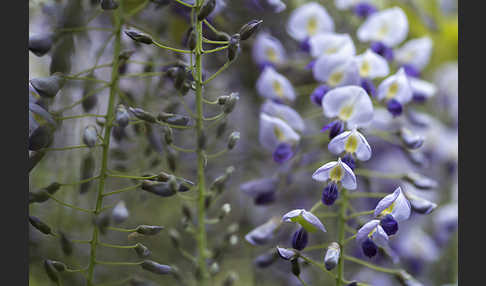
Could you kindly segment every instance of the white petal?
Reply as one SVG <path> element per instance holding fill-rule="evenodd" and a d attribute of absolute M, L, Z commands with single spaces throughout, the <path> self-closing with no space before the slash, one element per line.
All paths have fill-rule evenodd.
<path fill-rule="evenodd" d="M 370 15 L 362 25 L 358 28 L 357 33 L 358 39 L 363 42 L 378 41 L 382 42 L 388 46 L 392 47 L 402 42 L 407 37 L 408 31 L 408 21 L 406 16 L 402 9 L 398 7 L 393 7 Z"/>
<path fill-rule="evenodd" d="M 365 137 L 359 132 L 355 130 L 355 133 L 358 137 L 359 138 L 357 150 L 356 150 L 355 154 L 357 158 L 358 159 L 362 161 L 366 161 L 370 159 L 372 154 L 371 148 Z"/>
<path fill-rule="evenodd" d="M 424 96 L 427 98 L 434 96 L 437 92 L 437 87 L 433 84 L 423 80 L 416 78 L 409 78 L 409 82 L 412 90 L 413 92 Z"/>
<path fill-rule="evenodd" d="M 282 64 L 286 62 L 286 53 L 284 48 L 280 41 L 276 38 L 265 32 L 260 32 L 256 37 L 253 46 L 252 54 L 254 59 L 256 63 L 261 64 L 267 63 L 269 62 L 277 65 Z"/>
<path fill-rule="evenodd" d="M 410 203 L 401 190 L 401 188 L 399 188 L 399 194 L 396 200 L 391 214 L 394 218 L 394 219 L 398 221 L 402 221 L 406 220 L 410 217 L 411 211 L 411 207 Z"/>
<path fill-rule="evenodd" d="M 329 142 L 328 146 L 328 150 L 332 153 L 336 155 L 338 155 L 345 151 L 345 145 L 348 139 L 351 134 L 351 131 L 346 131 L 341 133 L 335 137 Z"/>
<path fill-rule="evenodd" d="M 274 217 L 265 223 L 257 227 L 248 233 L 245 237 L 246 240 L 253 245 L 261 245 L 266 243 L 271 239 L 272 239 L 276 231 L 280 225 L 281 223 L 280 219 L 278 217 Z"/>
<path fill-rule="evenodd" d="M 278 118 L 274 117 L 261 113 L 260 115 L 260 119 L 259 140 L 262 145 L 269 150 L 273 151 L 277 147 L 279 143 L 288 143 L 292 145 L 296 143 L 300 140 L 300 135 L 298 134 L 284 121 Z"/>
<path fill-rule="evenodd" d="M 355 5 L 360 2 L 369 2 L 365 0 L 335 0 L 334 2 L 337 9 L 340 10 L 344 10 L 352 8 Z"/>
<path fill-rule="evenodd" d="M 314 36 L 310 38 L 309 42 L 310 48 L 310 52 L 312 57 L 317 58 L 321 56 L 341 56 L 350 57 L 354 56 L 356 52 L 354 44 L 349 34 L 327 33 L 322 33 Z"/>
<path fill-rule="evenodd" d="M 354 190 L 357 188 L 357 184 L 355 175 L 351 168 L 341 161 L 340 157 L 338 160 L 339 165 L 340 163 L 344 170 L 344 172 L 343 176 L 341 180 L 341 183 L 343 187 L 349 190 Z"/>
<path fill-rule="evenodd" d="M 288 79 L 282 75 L 278 73 L 271 67 L 266 67 L 258 79 L 256 84 L 257 90 L 261 96 L 271 99 L 289 100 L 292 101 L 295 99 L 295 92 L 292 85 Z"/>
<path fill-rule="evenodd" d="M 384 230 L 381 226 L 382 225 L 378 225 L 376 228 L 376 230 L 372 235 L 372 239 L 378 246 L 382 247 L 386 247 L 387 245 L 388 240 L 388 236 Z"/>
<path fill-rule="evenodd" d="M 395 58 L 398 63 L 403 64 L 409 64 L 416 68 L 416 69 L 421 70 L 428 64 L 432 50 L 433 42 L 429 37 L 424 37 L 420 38 L 414 39 L 408 41 L 401 47 L 395 51 Z"/>
<path fill-rule="evenodd" d="M 380 221 L 375 219 L 373 220 L 372 220 L 363 225 L 358 231 L 356 235 L 356 238 L 357 242 L 361 244 L 368 236 L 380 223 Z"/>
<path fill-rule="evenodd" d="M 373 112 L 373 105 L 369 96 L 363 88 L 357 97 L 356 100 L 353 104 L 353 111 L 352 115 L 348 118 L 347 123 L 347 128 L 352 129 L 362 127 L 368 125 L 372 121 L 374 113 Z"/>
<path fill-rule="evenodd" d="M 246 194 L 252 197 L 255 197 L 263 193 L 273 192 L 276 188 L 277 181 L 275 178 L 271 178 L 265 177 L 266 178 L 257 179 L 249 181 L 240 185 L 240 190 Z"/>
<path fill-rule="evenodd" d="M 312 69 L 314 78 L 322 82 L 326 82 L 329 86 L 334 87 L 348 85 L 357 85 L 360 83 L 359 68 L 357 63 L 354 59 L 347 56 L 336 55 L 334 56 L 322 56 L 317 59 Z"/>
<path fill-rule="evenodd" d="M 304 122 L 302 118 L 295 110 L 288 106 L 283 104 L 276 103 L 268 99 L 262 106 L 262 112 L 263 112 L 271 116 L 279 118 L 283 120 L 295 130 L 301 132 L 304 130 L 305 126 Z"/>
<path fill-rule="evenodd" d="M 393 98 L 402 104 L 402 105 L 407 103 L 411 100 L 413 95 L 411 86 L 407 76 L 403 68 L 400 68 L 397 73 L 387 78 L 378 86 L 377 93 L 377 100 L 388 100 Z"/>
<path fill-rule="evenodd" d="M 326 230 L 324 226 L 320 220 L 313 214 L 312 213 L 305 210 L 301 214 L 303 218 L 313 226 L 318 229 L 324 232 L 326 232 Z"/>
<path fill-rule="evenodd" d="M 399 195 L 401 191 L 401 189 L 399 186 L 393 193 L 386 196 L 378 202 L 377 206 L 375 207 L 374 216 L 376 217 L 380 216 L 380 215 L 382 212 L 393 204 Z"/>
<path fill-rule="evenodd" d="M 119 201 L 113 209 L 112 212 L 113 219 L 114 219 L 116 223 L 120 223 L 127 219 L 129 215 L 128 209 L 127 209 L 124 201 Z"/>
<path fill-rule="evenodd" d="M 316 2 L 309 2 L 292 11 L 287 24 L 287 31 L 291 37 L 299 41 L 303 41 L 308 38 L 317 34 L 334 31 L 334 24 L 332 19 L 325 8 Z"/>
<path fill-rule="evenodd" d="M 296 209 L 287 213 L 282 216 L 282 221 L 287 222 L 292 222 L 292 218 L 297 217 L 301 215 L 301 213 L 305 211 L 304 209 Z"/>
<path fill-rule="evenodd" d="M 386 77 L 389 73 L 389 68 L 387 60 L 380 55 L 377 54 L 371 50 L 368 49 L 365 53 L 359 55 L 355 58 L 358 63 L 360 73 L 360 77 L 372 79 L 380 77 Z"/>
<path fill-rule="evenodd" d="M 312 178 L 313 179 L 319 181 L 327 181 L 329 178 L 329 173 L 332 168 L 338 164 L 338 162 L 337 161 L 333 161 L 325 164 L 319 168 L 313 173 Z"/>

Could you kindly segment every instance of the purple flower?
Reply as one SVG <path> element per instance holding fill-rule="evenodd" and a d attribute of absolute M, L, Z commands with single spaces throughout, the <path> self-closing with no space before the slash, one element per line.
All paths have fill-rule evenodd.
<path fill-rule="evenodd" d="M 385 58 L 386 60 L 391 61 L 392 61 L 394 57 L 394 53 L 392 48 L 388 46 L 381 42 L 373 42 L 371 45 L 371 50 Z"/>
<path fill-rule="evenodd" d="M 330 89 L 327 85 L 320 85 L 311 93 L 310 97 L 312 102 L 319 106 L 322 106 L 322 100 L 325 95 Z"/>
<path fill-rule="evenodd" d="M 394 116 L 398 116 L 402 113 L 403 109 L 402 105 L 399 101 L 395 99 L 392 99 L 387 102 L 387 110 Z"/>
<path fill-rule="evenodd" d="M 273 153 L 273 157 L 274 161 L 280 164 L 284 163 L 285 162 L 291 158 L 294 154 L 294 153 L 291 146 L 289 144 L 285 143 L 280 143 L 276 148 L 274 152 Z"/>
<path fill-rule="evenodd" d="M 336 200 L 338 197 L 338 188 L 336 183 L 332 182 L 325 187 L 322 194 L 322 198 L 321 200 L 323 203 L 324 204 L 328 206 L 333 205 Z"/>
<path fill-rule="evenodd" d="M 370 15 L 376 12 L 377 12 L 377 8 L 373 5 L 369 3 L 363 2 L 361 2 L 354 6 L 354 13 L 358 16 L 362 18 L 366 18 Z"/>
<path fill-rule="evenodd" d="M 302 227 L 294 233 L 292 239 L 292 247 L 297 250 L 302 250 L 307 246 L 308 242 L 308 234 L 306 230 Z"/>

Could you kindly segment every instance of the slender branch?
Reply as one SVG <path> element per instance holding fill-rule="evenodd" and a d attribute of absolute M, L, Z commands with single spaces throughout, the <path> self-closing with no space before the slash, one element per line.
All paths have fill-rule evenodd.
<path fill-rule="evenodd" d="M 180 4 L 187 7 L 192 8 L 196 7 L 192 5 L 184 2 L 181 0 L 173 0 Z"/>
<path fill-rule="evenodd" d="M 91 114 L 79 114 L 81 115 L 76 115 L 61 117 L 56 118 L 59 120 L 64 120 L 73 119 L 89 117 L 96 117 L 103 118 L 107 117 L 105 115 Z"/>
<path fill-rule="evenodd" d="M 225 46 L 220 47 L 208 50 L 203 50 L 202 53 L 204 54 L 208 54 L 220 51 L 225 49 L 229 47 L 229 45 L 225 45 Z"/>
<path fill-rule="evenodd" d="M 108 226 L 106 229 L 114 231 L 123 232 L 135 232 L 136 230 L 136 228 L 132 229 L 127 229 L 114 227 Z"/>
<path fill-rule="evenodd" d="M 346 260 L 354 262 L 358 264 L 360 264 L 374 270 L 385 273 L 392 274 L 398 274 L 403 270 L 399 269 L 394 269 L 382 267 L 375 265 L 360 259 L 350 256 L 346 255 L 342 255 L 342 257 Z"/>
<path fill-rule="evenodd" d="M 373 214 L 374 212 L 374 210 L 368 210 L 370 211 L 365 211 L 354 213 L 346 217 L 345 216 L 345 220 L 349 220 L 357 217 Z"/>
<path fill-rule="evenodd" d="M 77 149 L 87 148 L 91 148 L 89 146 L 85 145 L 74 145 L 76 146 L 59 147 L 49 148 L 45 148 L 41 150 L 43 151 L 61 151 Z M 103 144 L 97 144 L 93 146 L 96 147 L 103 146 Z"/>
<path fill-rule="evenodd" d="M 137 247 L 137 244 L 133 245 L 127 245 L 125 246 L 121 245 L 117 245 L 105 243 L 99 241 L 98 244 L 99 245 L 110 248 L 125 249 L 132 249 Z"/>
<path fill-rule="evenodd" d="M 142 185 L 141 183 L 139 184 L 138 184 L 124 188 L 110 192 L 101 194 L 105 197 L 121 193 L 132 190 L 136 189 Z"/>
<path fill-rule="evenodd" d="M 135 262 L 122 262 L 104 261 L 96 260 L 95 263 L 98 264 L 104 265 L 117 266 L 134 266 L 139 265 L 143 263 L 143 261 Z"/>
<path fill-rule="evenodd" d="M 155 41 L 153 41 L 153 44 L 158 47 L 161 48 L 169 50 L 180 53 L 192 53 L 192 51 L 188 50 L 184 50 L 171 47 L 164 45 Z"/>
<path fill-rule="evenodd" d="M 83 212 L 89 213 L 93 213 L 94 211 L 92 210 L 79 207 L 76 206 L 69 203 L 64 202 L 58 199 L 52 195 L 47 192 L 45 194 L 51 199 L 56 202 L 63 206 Z"/>

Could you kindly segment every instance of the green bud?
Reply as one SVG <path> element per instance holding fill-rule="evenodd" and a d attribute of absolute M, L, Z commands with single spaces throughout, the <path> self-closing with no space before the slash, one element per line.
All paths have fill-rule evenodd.
<path fill-rule="evenodd" d="M 142 190 L 144 190 L 153 194 L 163 197 L 169 197 L 175 195 L 176 191 L 175 191 L 169 186 L 168 182 L 161 182 L 146 180 L 144 180 L 142 184 Z"/>
<path fill-rule="evenodd" d="M 39 126 L 30 134 L 29 139 L 29 147 L 28 145 L 29 150 L 34 151 L 35 151 L 39 150 L 48 146 L 51 140 L 51 133 L 50 129 L 46 126 Z"/>
<path fill-rule="evenodd" d="M 63 86 L 65 81 L 61 73 L 55 73 L 49 77 L 41 78 L 35 78 L 30 80 L 30 83 L 35 90 L 39 95 L 43 97 L 52 98 L 56 96 L 59 91 Z"/>
<path fill-rule="evenodd" d="M 227 55 L 228 61 L 232 61 L 235 60 L 238 55 L 240 51 L 240 34 L 235 34 L 233 35 L 232 35 L 229 41 L 228 51 Z"/>
<path fill-rule="evenodd" d="M 241 27 L 239 32 L 240 36 L 240 40 L 246 40 L 252 36 L 259 27 L 263 21 L 264 20 L 251 20 L 251 21 L 247 23 Z"/>
<path fill-rule="evenodd" d="M 41 203 L 46 201 L 50 198 L 47 191 L 43 189 L 41 189 L 41 190 L 33 192 L 29 192 L 29 204 L 32 203 Z"/>
<path fill-rule="evenodd" d="M 160 226 L 143 225 L 139 225 L 136 229 L 136 232 L 140 234 L 147 235 L 155 235 L 159 233 L 164 227 Z"/>
<path fill-rule="evenodd" d="M 128 30 L 124 32 L 127 35 L 133 40 L 137 42 L 145 44 L 149 44 L 149 45 L 153 43 L 152 37 L 150 35 L 143 33 L 139 31 L 133 30 Z"/>
<path fill-rule="evenodd" d="M 213 262 L 213 264 L 212 262 L 209 268 L 209 273 L 214 276 L 215 275 L 219 273 L 220 272 L 220 268 L 218 263 L 217 262 Z"/>
<path fill-rule="evenodd" d="M 171 176 L 171 177 L 168 182 L 169 187 L 174 193 L 178 191 L 179 189 L 179 183 L 178 183 L 176 178 L 174 177 L 176 176 Z"/>
<path fill-rule="evenodd" d="M 101 8 L 104 10 L 113 10 L 118 8 L 119 6 L 117 2 L 113 0 L 102 0 L 101 3 Z"/>
<path fill-rule="evenodd" d="M 33 35 L 29 37 L 28 48 L 31 52 L 35 54 L 36 56 L 41 57 L 48 53 L 51 48 L 53 43 L 52 36 L 51 34 L 40 34 L 38 35 Z"/>
<path fill-rule="evenodd" d="M 136 252 L 139 258 L 145 258 L 149 256 L 150 256 L 151 252 L 150 251 L 147 247 L 140 243 L 137 243 L 135 248 L 134 249 Z"/>
<path fill-rule="evenodd" d="M 207 0 L 203 5 L 199 12 L 197 17 L 198 21 L 202 21 L 203 20 L 213 11 L 216 6 L 216 0 Z"/>
<path fill-rule="evenodd" d="M 60 282 L 59 281 L 59 274 L 57 270 L 54 266 L 51 260 L 44 260 L 44 268 L 50 280 L 56 283 Z"/>
<path fill-rule="evenodd" d="M 146 121 L 150 123 L 154 123 L 157 121 L 155 117 L 150 113 L 140 108 L 135 108 L 129 107 L 129 111 L 135 116 L 139 119 L 142 120 Z"/>
<path fill-rule="evenodd" d="M 58 272 L 64 272 L 67 268 L 67 267 L 63 262 L 57 261 L 51 261 L 51 263 Z"/>
<path fill-rule="evenodd" d="M 47 235 L 52 234 L 51 229 L 47 224 L 43 222 L 38 218 L 34 216 L 29 216 L 29 220 L 30 224 L 38 230 Z"/>
<path fill-rule="evenodd" d="M 220 138 L 225 132 L 227 127 L 227 122 L 228 121 L 224 120 L 218 125 L 216 132 L 216 138 Z"/>
<path fill-rule="evenodd" d="M 300 266 L 298 260 L 298 258 L 295 258 L 290 261 L 291 263 L 291 271 L 295 276 L 299 276 L 301 271 L 300 270 Z"/>
<path fill-rule="evenodd" d="M 82 161 L 81 168 L 81 180 L 84 180 L 93 177 L 93 176 L 95 169 L 95 160 L 92 153 L 87 153 L 89 154 L 86 154 Z M 79 192 L 82 194 L 86 193 L 89 189 L 91 185 L 92 181 L 88 181 L 90 182 L 85 182 L 79 185 Z"/>
<path fill-rule="evenodd" d="M 167 265 L 163 265 L 150 260 L 145 260 L 141 265 L 142 268 L 153 273 L 163 275 L 167 274 L 171 274 L 173 271 L 172 267 Z"/>
<path fill-rule="evenodd" d="M 41 161 L 44 156 L 46 152 L 44 151 L 32 151 L 34 152 L 29 152 L 28 167 L 28 172 L 30 173 L 37 164 Z"/>
<path fill-rule="evenodd" d="M 62 250 L 65 255 L 69 256 L 72 254 L 73 250 L 73 245 L 71 241 L 67 238 L 65 234 L 61 232 L 60 234 L 61 236 L 60 240 L 61 244 L 61 246 Z"/>
<path fill-rule="evenodd" d="M 238 93 L 236 92 L 234 92 L 230 94 L 229 98 L 225 103 L 223 109 L 224 113 L 228 114 L 232 112 L 236 104 L 239 99 Z"/>
<path fill-rule="evenodd" d="M 97 131 L 95 126 L 91 125 L 90 125 L 86 127 L 83 133 L 83 143 L 87 145 L 87 146 L 91 148 L 95 146 L 97 139 L 98 136 Z"/>
<path fill-rule="evenodd" d="M 181 126 L 187 126 L 189 122 L 190 118 L 190 117 L 183 115 L 169 113 L 161 112 L 157 117 L 158 120 L 171 124 Z"/>
<path fill-rule="evenodd" d="M 219 217 L 219 219 L 222 219 L 228 215 L 231 211 L 231 205 L 227 203 L 226 203 L 222 205 L 221 210 Z"/>
<path fill-rule="evenodd" d="M 240 138 L 240 133 L 235 131 L 231 133 L 228 141 L 228 145 L 227 146 L 229 150 L 232 150 L 236 145 L 236 144 Z"/>

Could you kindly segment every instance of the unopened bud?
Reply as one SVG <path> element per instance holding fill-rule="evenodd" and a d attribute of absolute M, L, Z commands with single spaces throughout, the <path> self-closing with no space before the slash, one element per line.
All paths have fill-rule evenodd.
<path fill-rule="evenodd" d="M 181 126 L 187 126 L 189 122 L 190 118 L 190 117 L 184 115 L 161 112 L 157 117 L 158 120 L 171 124 Z"/>
<path fill-rule="evenodd" d="M 408 149 L 416 149 L 420 148 L 423 144 L 424 143 L 424 139 L 421 135 L 414 133 L 410 130 L 404 127 L 400 129 L 399 134 L 402 141 Z"/>
<path fill-rule="evenodd" d="M 139 119 L 146 121 L 150 123 L 154 123 L 156 122 L 156 118 L 150 113 L 140 108 L 135 108 L 129 107 L 129 111 L 135 116 Z"/>
<path fill-rule="evenodd" d="M 229 41 L 228 51 L 227 56 L 229 62 L 233 61 L 238 55 L 240 51 L 240 36 L 239 34 L 235 34 L 233 35 L 232 35 Z"/>
<path fill-rule="evenodd" d="M 225 105 L 225 103 L 229 100 L 230 96 L 226 95 L 222 95 L 224 96 L 220 96 L 217 98 L 219 106 L 220 105 Z"/>
<path fill-rule="evenodd" d="M 340 256 L 340 247 L 338 243 L 334 242 L 332 242 L 329 246 L 324 259 L 324 263 L 327 270 L 331 270 L 335 268 L 337 266 Z"/>
<path fill-rule="evenodd" d="M 47 53 L 48 53 L 51 48 L 53 43 L 51 34 L 39 34 L 37 35 L 33 35 L 29 37 L 28 48 L 31 52 L 35 54 L 36 56 L 41 57 Z"/>
<path fill-rule="evenodd" d="M 168 183 L 170 190 L 174 192 L 174 193 L 178 191 L 179 189 L 179 183 L 178 183 L 176 178 L 174 177 L 176 176 L 171 176 L 171 177 L 168 181 Z"/>
<path fill-rule="evenodd" d="M 297 258 L 298 257 L 298 253 L 291 249 L 283 248 L 277 246 L 277 253 L 279 256 L 280 257 L 285 260 L 292 260 Z"/>
<path fill-rule="evenodd" d="M 423 284 L 417 280 L 412 276 L 410 274 L 403 270 L 402 270 L 398 272 L 395 276 L 403 286 L 423 286 Z"/>
<path fill-rule="evenodd" d="M 44 260 L 44 268 L 50 280 L 56 283 L 59 283 L 59 274 L 57 270 L 54 266 L 51 260 Z"/>
<path fill-rule="evenodd" d="M 94 172 L 95 168 L 95 161 L 93 156 L 92 153 L 88 153 L 83 159 L 82 161 L 80 171 L 81 169 L 81 180 L 89 179 L 89 178 L 93 177 Z M 82 183 L 79 187 L 79 191 L 81 194 L 86 193 L 89 189 L 91 185 L 91 181 L 90 181 Z"/>
<path fill-rule="evenodd" d="M 228 141 L 228 145 L 227 146 L 229 150 L 231 150 L 235 147 L 237 143 L 240 138 L 240 133 L 235 131 L 231 133 Z"/>
<path fill-rule="evenodd" d="M 291 271 L 295 276 L 299 276 L 301 271 L 300 270 L 300 266 L 298 260 L 298 258 L 293 258 L 295 259 L 290 260 L 291 264 Z"/>
<path fill-rule="evenodd" d="M 224 120 L 218 125 L 216 132 L 216 138 L 220 138 L 225 132 L 227 127 L 227 122 L 228 121 Z"/>
<path fill-rule="evenodd" d="M 220 269 L 219 264 L 217 262 L 213 262 L 210 266 L 209 269 L 209 273 L 214 276 L 215 275 L 218 273 L 219 273 Z"/>
<path fill-rule="evenodd" d="M 137 243 L 135 248 L 134 249 L 136 252 L 139 258 L 145 258 L 149 256 L 150 256 L 151 252 L 150 251 L 147 247 L 140 243 Z"/>
<path fill-rule="evenodd" d="M 115 116 L 115 123 L 122 128 L 126 127 L 128 125 L 130 118 L 128 111 L 124 105 L 118 105 Z"/>
<path fill-rule="evenodd" d="M 39 95 L 43 97 L 52 98 L 56 96 L 59 91 L 63 86 L 65 81 L 61 76 L 61 74 L 56 72 L 52 75 L 48 77 L 42 78 L 35 78 L 30 80 L 30 83 L 35 90 Z"/>
<path fill-rule="evenodd" d="M 67 268 L 67 267 L 64 263 L 59 261 L 55 261 L 51 260 L 51 262 L 55 269 L 59 272 L 64 272 Z"/>
<path fill-rule="evenodd" d="M 43 233 L 47 235 L 52 234 L 51 229 L 47 224 L 43 222 L 38 218 L 34 216 L 29 216 L 29 221 L 31 225 Z"/>
<path fill-rule="evenodd" d="M 239 99 L 238 93 L 236 92 L 234 92 L 230 94 L 229 98 L 225 103 L 223 109 L 224 113 L 228 114 L 232 112 L 236 104 Z"/>
<path fill-rule="evenodd" d="M 257 267 L 261 268 L 265 268 L 271 265 L 277 260 L 279 256 L 275 249 L 273 249 L 269 251 L 260 255 L 255 258 L 254 263 Z"/>
<path fill-rule="evenodd" d="M 97 133 L 96 127 L 92 125 L 90 125 L 86 127 L 83 134 L 83 141 L 87 146 L 91 148 L 95 146 L 97 139 L 98 134 Z"/>
<path fill-rule="evenodd" d="M 221 208 L 221 212 L 219 216 L 219 219 L 223 219 L 226 216 L 231 212 L 231 205 L 227 203 L 225 203 Z"/>
<path fill-rule="evenodd" d="M 128 210 L 124 201 L 119 201 L 113 209 L 112 214 L 113 219 L 116 224 L 118 224 L 126 220 L 129 216 L 129 214 Z"/>
<path fill-rule="evenodd" d="M 167 148 L 167 161 L 169 168 L 172 172 L 175 172 L 177 167 L 177 160 L 178 152 L 175 150 L 171 148 Z"/>
<path fill-rule="evenodd" d="M 104 214 L 100 216 L 98 216 L 95 220 L 95 224 L 99 229 L 102 234 L 106 233 L 106 230 L 109 225 L 110 225 L 111 221 L 111 216 L 108 214 Z"/>
<path fill-rule="evenodd" d="M 247 23 L 241 27 L 239 32 L 241 41 L 242 40 L 246 40 L 252 36 L 259 27 L 263 21 L 264 20 L 251 20 L 251 21 Z"/>
<path fill-rule="evenodd" d="M 101 3 L 101 8 L 104 10 L 113 10 L 118 8 L 119 6 L 117 2 L 113 0 L 102 0 Z"/>
<path fill-rule="evenodd" d="M 406 190 L 405 195 L 408 200 L 409 200 L 412 210 L 418 213 L 423 214 L 429 214 L 436 209 L 438 205 L 425 199 L 414 194 Z"/>
<path fill-rule="evenodd" d="M 169 232 L 169 237 L 171 241 L 171 242 L 176 249 L 179 248 L 180 244 L 180 236 L 179 232 L 175 229 L 170 229 Z"/>
<path fill-rule="evenodd" d="M 197 16 L 198 21 L 202 21 L 203 20 L 213 11 L 216 6 L 216 0 L 207 0 L 203 5 L 199 12 Z"/>
<path fill-rule="evenodd" d="M 149 260 L 146 260 L 141 263 L 141 267 L 144 269 L 153 273 L 161 275 L 170 274 L 172 273 L 172 267 L 167 265 L 163 265 L 153 261 Z"/>
<path fill-rule="evenodd" d="M 141 225 L 140 225 L 136 228 L 136 232 L 140 234 L 147 235 L 155 235 L 159 233 L 163 228 L 162 226 Z"/>
<path fill-rule="evenodd" d="M 61 235 L 60 239 L 61 245 L 62 250 L 65 255 L 69 256 L 72 254 L 73 250 L 73 245 L 71 241 L 67 238 L 65 234 L 61 232 L 60 235 Z"/>
<path fill-rule="evenodd" d="M 152 37 L 144 33 L 134 30 L 129 30 L 125 31 L 126 36 L 127 35 L 133 40 L 140 43 L 147 44 L 152 44 L 153 42 Z"/>
<path fill-rule="evenodd" d="M 438 183 L 434 180 L 415 172 L 410 172 L 406 174 L 405 174 L 403 178 L 404 180 L 409 182 L 419 189 L 426 190 L 434 189 L 438 187 Z"/>
<path fill-rule="evenodd" d="M 50 129 L 46 126 L 39 126 L 30 134 L 28 140 L 29 140 L 28 145 L 29 150 L 34 151 L 36 151 L 46 147 L 49 145 L 51 137 L 51 133 Z"/>
<path fill-rule="evenodd" d="M 224 280 L 222 284 L 222 286 L 230 286 L 234 285 L 234 284 L 239 278 L 236 272 L 231 271 L 228 275 Z"/>

